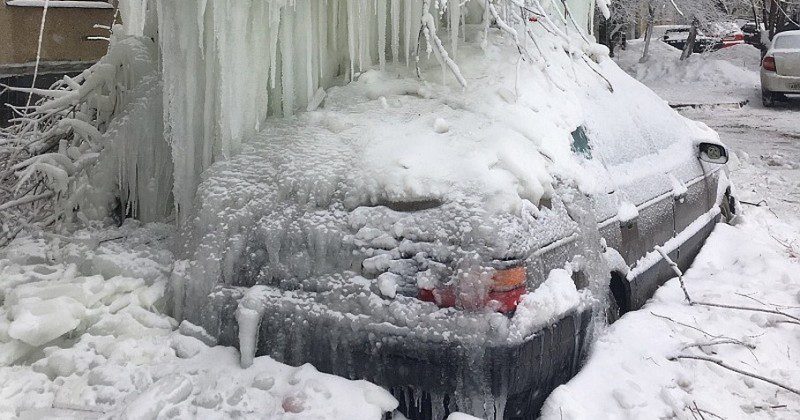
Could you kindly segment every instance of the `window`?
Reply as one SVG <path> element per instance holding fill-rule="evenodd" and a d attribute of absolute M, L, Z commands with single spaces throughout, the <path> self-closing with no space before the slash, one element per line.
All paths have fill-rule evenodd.
<path fill-rule="evenodd" d="M 775 38 L 774 49 L 800 49 L 800 35 L 783 35 Z"/>
<path fill-rule="evenodd" d="M 572 143 L 571 148 L 574 153 L 581 155 L 590 160 L 592 156 L 590 143 L 583 126 L 579 126 L 576 130 L 572 132 Z"/>

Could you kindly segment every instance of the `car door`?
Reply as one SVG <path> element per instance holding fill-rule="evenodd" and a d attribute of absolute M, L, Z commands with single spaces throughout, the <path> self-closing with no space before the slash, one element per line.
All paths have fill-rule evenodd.
<path fill-rule="evenodd" d="M 705 170 L 699 159 L 695 158 L 690 158 L 670 171 L 670 178 L 673 183 L 673 193 L 675 224 L 674 229 L 676 234 L 684 238 L 683 242 L 679 245 L 676 262 L 681 270 L 686 270 L 691 264 L 703 241 L 692 240 L 700 226 L 691 226 L 714 206 L 716 199 L 716 187 L 715 172 Z"/>
<path fill-rule="evenodd" d="M 592 172 L 597 184 L 596 192 L 592 196 L 593 207 L 598 221 L 598 228 L 608 247 L 616 249 L 628 265 L 632 266 L 642 257 L 656 246 L 664 243 L 674 236 L 674 211 L 672 194 L 673 186 L 670 175 L 659 170 L 647 171 L 648 156 L 646 152 L 633 162 L 613 164 L 603 157 L 611 153 L 618 157 L 620 150 L 605 150 L 599 149 L 595 160 L 584 163 L 584 169 Z M 591 130 L 581 126 L 577 132 L 591 139 L 593 134 Z M 646 144 L 642 151 L 647 151 L 646 139 L 641 139 L 636 145 Z M 619 144 L 631 144 L 632 142 L 619 142 Z"/>

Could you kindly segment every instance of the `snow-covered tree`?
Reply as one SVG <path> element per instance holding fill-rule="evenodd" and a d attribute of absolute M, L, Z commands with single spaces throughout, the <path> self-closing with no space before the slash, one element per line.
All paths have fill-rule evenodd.
<path fill-rule="evenodd" d="M 653 26 L 659 22 L 666 21 L 691 25 L 690 36 L 681 59 L 688 57 L 693 51 L 694 43 L 698 30 L 711 28 L 714 23 L 732 19 L 731 13 L 737 8 L 745 4 L 745 0 L 615 0 L 611 5 L 612 11 L 621 17 L 622 21 L 633 22 L 644 22 L 646 27 L 644 34 L 645 44 L 641 61 L 646 62 L 649 57 L 649 48 L 652 38 Z"/>

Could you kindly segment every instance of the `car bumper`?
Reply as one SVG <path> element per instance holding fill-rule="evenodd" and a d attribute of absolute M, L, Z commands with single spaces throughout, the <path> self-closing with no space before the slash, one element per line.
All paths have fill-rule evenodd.
<path fill-rule="evenodd" d="M 796 93 L 800 94 L 800 77 L 782 76 L 772 72 L 766 72 L 762 71 L 761 78 L 762 90 L 781 93 Z"/>
<path fill-rule="evenodd" d="M 448 338 L 445 330 L 438 339 L 424 340 L 376 324 L 376 328 L 356 328 L 345 319 L 335 316 L 296 316 L 296 305 L 270 304 L 264 315 L 258 332 L 257 355 L 266 355 L 295 367 L 309 362 L 320 371 L 352 379 L 364 379 L 385 387 L 400 401 L 399 410 L 414 419 L 440 419 L 452 411 L 465 411 L 482 417 L 509 418 L 529 418 L 540 410 L 547 396 L 557 387 L 569 381 L 579 370 L 588 349 L 596 306 L 583 304 L 567 313 L 551 325 L 544 327 L 522 340 L 497 342 L 484 337 L 466 342 Z M 196 320 L 223 345 L 238 347 L 238 325 L 235 316 L 238 301 L 247 293 L 244 288 L 220 286 L 211 295 L 202 320 Z"/>
<path fill-rule="evenodd" d="M 269 304 L 260 323 L 256 354 L 268 356 L 295 367 L 309 362 L 320 371 L 352 379 L 365 379 L 389 389 L 400 402 L 400 410 L 411 419 L 441 419 L 451 411 L 463 411 L 484 417 L 515 419 L 536 417 L 550 392 L 577 374 L 590 344 L 594 323 L 591 319 L 602 310 L 598 305 L 584 304 L 567 313 L 555 322 L 518 341 L 495 341 L 477 334 L 475 339 L 463 341 L 446 337 L 449 331 L 442 331 L 438 339 L 421 339 L 384 323 L 356 327 L 355 316 L 332 314 L 316 302 L 307 305 L 284 294 Z M 239 347 L 239 327 L 235 315 L 239 302 L 247 292 L 247 288 L 220 285 L 209 295 L 208 304 L 201 309 L 199 318 L 189 320 L 202 326 L 223 345 Z M 674 276 L 669 264 L 660 258 L 656 263 L 626 281 L 628 308 L 639 309 L 664 282 Z M 716 214 L 685 238 L 670 255 L 683 270 L 687 269 L 720 218 Z"/>

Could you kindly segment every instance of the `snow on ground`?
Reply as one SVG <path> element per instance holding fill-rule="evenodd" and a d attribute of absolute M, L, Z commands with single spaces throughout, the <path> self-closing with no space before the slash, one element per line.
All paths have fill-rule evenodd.
<path fill-rule="evenodd" d="M 742 44 L 703 54 L 693 54 L 685 62 L 680 61 L 681 51 L 656 39 L 651 41 L 650 59 L 643 63 L 639 63 L 644 46 L 643 39 L 630 40 L 626 50 L 618 49 L 615 60 L 621 68 L 652 89 L 671 104 L 739 102 L 746 99 L 751 99 L 759 87 L 760 51 L 753 46 Z"/>
<path fill-rule="evenodd" d="M 800 414 L 800 396 L 760 380 L 746 377 L 705 361 L 688 360 L 670 361 L 670 357 L 678 355 L 694 355 L 717 358 L 740 369 L 765 376 L 800 389 L 800 325 L 787 323 L 790 318 L 770 314 L 687 305 L 677 279 L 672 279 L 642 309 L 625 315 L 597 339 L 587 364 L 575 378 L 552 393 L 542 414 L 545 419 L 590 419 L 603 412 L 603 418 L 690 418 L 692 410 L 702 409 L 705 418 L 716 415 L 726 418 L 797 418 Z M 800 273 L 798 224 L 791 225 L 776 219 L 763 209 L 749 209 L 737 226 L 718 225 L 692 267 L 684 277 L 689 292 L 693 300 L 756 307 L 779 308 L 800 316 Z M 782 239 L 789 247 L 779 244 L 771 235 Z"/>
<path fill-rule="evenodd" d="M 627 314 L 600 335 L 583 370 L 571 381 L 552 394 L 542 414 L 544 419 L 613 418 L 797 418 L 800 414 L 800 396 L 758 379 L 747 377 L 706 361 L 692 360 L 669 361 L 675 355 L 695 355 L 715 358 L 741 370 L 758 374 L 800 390 L 800 325 L 789 323 L 790 318 L 775 314 L 687 305 L 677 277 L 669 282 L 641 310 Z M 718 131 L 734 155 L 729 165 L 737 196 L 746 203 L 744 213 L 735 226 L 719 225 L 684 278 L 693 300 L 781 310 L 800 317 L 800 221 L 796 218 L 800 207 L 800 103 L 796 100 L 774 109 L 763 109 L 758 101 L 739 109 L 703 107 L 682 112 L 688 117 L 702 121 Z M 697 103 L 717 100 L 715 92 L 696 88 L 704 83 L 690 75 L 685 78 L 672 75 L 672 93 Z M 745 56 L 727 48 L 717 55 L 697 56 L 698 63 L 687 66 L 703 69 L 730 68 L 699 62 L 721 59 L 757 75 Z M 673 59 L 673 53 L 663 50 L 665 57 L 658 57 L 657 48 L 649 68 L 656 68 Z M 664 85 L 656 78 L 641 77 L 643 81 L 658 92 Z M 738 92 L 752 98 L 758 94 L 758 85 L 748 91 L 744 84 Z M 724 341 L 735 341 L 739 344 L 720 344 Z"/>
<path fill-rule="evenodd" d="M 163 417 L 243 418 L 322 418 L 375 419 L 396 407 L 397 401 L 382 388 L 364 381 L 352 381 L 318 372 L 311 366 L 289 367 L 266 357 L 257 357 L 250 369 L 240 369 L 238 352 L 234 348 L 218 346 L 203 330 L 185 322 L 180 325 L 173 319 L 160 313 L 165 304 L 164 291 L 172 269 L 172 256 L 165 243 L 172 230 L 167 225 L 128 223 L 117 229 L 87 229 L 66 237 L 44 234 L 17 239 L 0 253 L 0 418 L 69 418 L 120 417 L 140 419 Z"/>

